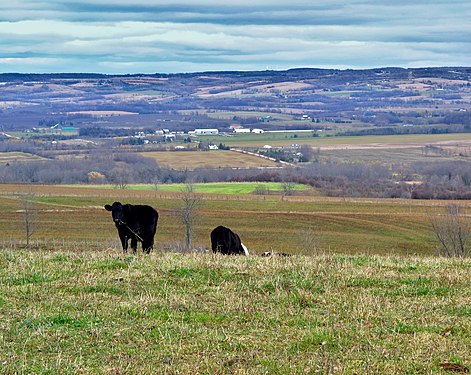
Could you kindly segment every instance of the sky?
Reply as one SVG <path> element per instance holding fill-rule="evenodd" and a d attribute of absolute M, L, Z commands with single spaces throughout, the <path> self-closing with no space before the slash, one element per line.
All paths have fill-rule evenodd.
<path fill-rule="evenodd" d="M 356 69 L 393 67 L 471 66 L 471 0 L 349 0 L 345 1 L 285 0 L 195 0 L 191 1 L 99 0 L 1 0 L 0 5 L 0 72 L 39 73 L 72 72 L 117 74 L 152 73 L 169 73 L 238 70 L 281 70 L 304 67 L 319 68 Z"/>

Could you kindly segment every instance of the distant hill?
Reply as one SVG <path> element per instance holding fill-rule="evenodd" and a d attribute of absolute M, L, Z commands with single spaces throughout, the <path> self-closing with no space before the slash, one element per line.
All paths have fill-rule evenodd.
<path fill-rule="evenodd" d="M 16 82 L 20 81 L 25 82 L 64 79 L 95 79 L 120 78 L 124 79 L 131 78 L 147 77 L 160 78 L 181 78 L 198 77 L 202 76 L 235 78 L 239 79 L 268 78 L 276 79 L 278 78 L 289 79 L 312 79 L 334 75 L 338 78 L 367 77 L 375 77 L 378 75 L 386 76 L 392 79 L 431 77 L 453 79 L 467 79 L 471 73 L 471 67 L 437 67 L 413 68 L 383 67 L 385 68 L 363 69 L 359 70 L 349 69 L 344 70 L 334 69 L 304 68 L 297 68 L 280 71 L 275 70 L 255 71 L 206 71 L 190 73 L 183 73 L 165 74 L 161 73 L 149 74 L 136 74 L 114 75 L 95 73 L 31 73 L 27 74 L 21 73 L 0 73 L 0 82 Z"/>

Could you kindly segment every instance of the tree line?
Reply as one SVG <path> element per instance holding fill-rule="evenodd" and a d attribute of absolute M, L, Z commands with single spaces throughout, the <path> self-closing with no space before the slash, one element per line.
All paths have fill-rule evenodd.
<path fill-rule="evenodd" d="M 158 165 L 155 160 L 132 152 L 116 152 L 104 153 L 96 151 L 87 154 L 80 158 L 52 159 L 29 161 L 14 161 L 0 164 L 0 183 L 86 184 L 113 184 L 118 187 L 124 187 L 132 183 L 145 183 L 152 184 L 247 181 L 272 182 L 294 182 L 309 185 L 326 196 L 399 198 L 426 199 L 471 199 L 471 163 L 465 161 L 419 162 L 408 165 L 387 166 L 333 161 L 315 162 L 299 166 L 275 169 L 243 169 L 221 168 L 214 169 L 204 168 L 193 170 L 178 170 Z"/>

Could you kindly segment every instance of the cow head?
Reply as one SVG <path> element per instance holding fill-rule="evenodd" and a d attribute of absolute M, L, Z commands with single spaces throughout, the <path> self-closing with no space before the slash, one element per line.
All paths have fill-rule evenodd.
<path fill-rule="evenodd" d="M 105 205 L 104 207 L 107 211 L 111 211 L 113 220 L 116 224 L 120 224 L 125 220 L 123 220 L 125 212 L 125 207 L 119 202 L 115 202 L 111 205 Z"/>

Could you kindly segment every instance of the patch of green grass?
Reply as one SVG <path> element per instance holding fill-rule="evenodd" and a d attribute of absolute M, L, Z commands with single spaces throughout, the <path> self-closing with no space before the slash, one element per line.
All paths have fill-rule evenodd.
<path fill-rule="evenodd" d="M 449 310 L 450 315 L 452 315 L 460 317 L 467 317 L 471 318 L 471 306 L 455 306 L 450 309 Z"/>
<path fill-rule="evenodd" d="M 267 182 L 232 182 L 230 183 L 200 183 L 192 184 L 193 191 L 196 193 L 215 194 L 253 194 L 257 189 L 275 192 L 283 192 L 283 183 Z M 187 188 L 188 184 L 161 184 L 157 185 L 147 184 L 130 184 L 126 186 L 126 190 L 158 191 L 165 192 L 183 192 Z M 102 189 L 113 189 L 114 185 L 73 185 L 76 187 L 82 187 Z M 306 190 L 310 187 L 300 184 L 293 184 L 292 189 L 298 191 Z"/>
<path fill-rule="evenodd" d="M 53 277 L 39 273 L 33 272 L 31 273 L 26 275 L 20 276 L 11 276 L 7 279 L 5 280 L 5 284 L 9 285 L 18 286 L 29 284 L 38 285 L 56 280 Z"/>
<path fill-rule="evenodd" d="M 322 329 L 315 329 L 312 331 L 308 332 L 298 341 L 292 344 L 290 348 L 290 352 L 294 354 L 301 353 L 315 353 L 321 350 L 333 350 L 338 349 L 338 345 L 335 339 L 332 334 L 321 328 Z"/>
<path fill-rule="evenodd" d="M 66 313 L 59 313 L 59 314 L 48 316 L 44 316 L 37 318 L 26 318 L 20 325 L 32 330 L 47 329 L 58 329 L 62 328 L 67 329 L 83 329 L 97 324 L 97 320 L 95 318 L 87 316 L 83 316 L 79 318 L 73 318 L 70 314 Z"/>
<path fill-rule="evenodd" d="M 130 256 L 127 257 L 123 259 L 121 258 L 110 258 L 100 259 L 95 262 L 94 262 L 93 266 L 95 269 L 102 270 L 112 270 L 127 269 L 134 258 Z"/>

